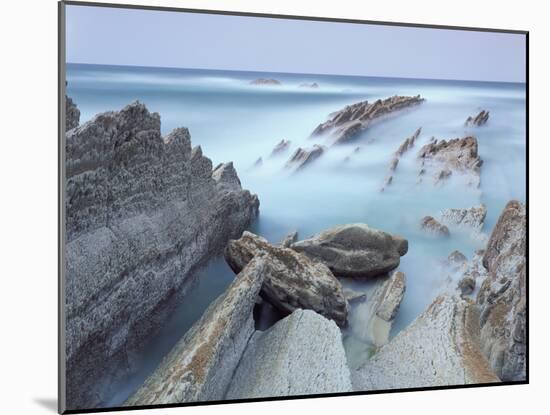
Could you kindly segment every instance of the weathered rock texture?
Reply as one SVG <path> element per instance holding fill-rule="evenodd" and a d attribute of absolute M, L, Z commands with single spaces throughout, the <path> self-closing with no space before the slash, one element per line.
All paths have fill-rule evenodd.
<path fill-rule="evenodd" d="M 482 110 L 482 111 L 475 116 L 476 117 L 469 116 L 466 120 L 464 125 L 467 127 L 474 126 L 478 126 L 478 127 L 483 125 L 486 124 L 489 118 L 489 111 Z"/>
<path fill-rule="evenodd" d="M 477 309 L 464 300 L 453 296 L 440 296 L 408 327 L 400 332 L 388 343 L 380 348 L 378 352 L 360 368 L 352 372 L 352 382 L 355 390 L 362 391 L 403 388 L 427 387 L 499 382 L 499 378 L 492 371 L 488 361 L 480 350 L 478 335 L 479 331 Z"/>
<path fill-rule="evenodd" d="M 368 297 L 367 301 L 360 306 L 357 314 L 359 322 L 354 324 L 354 328 L 361 339 L 379 347 L 385 344 L 389 341 L 389 335 L 393 322 L 398 311 L 406 289 L 405 275 L 401 272 L 395 272 L 389 277 L 381 281 L 378 286 Z M 360 324 L 366 320 L 366 324 Z"/>
<path fill-rule="evenodd" d="M 526 224 L 526 210 L 524 205 L 517 201 L 510 201 L 504 209 L 492 233 L 483 257 L 483 264 L 489 274 L 482 284 L 477 297 L 477 302 L 481 309 L 480 323 L 481 329 L 481 343 L 493 369 L 503 381 L 526 380 Z"/>
<path fill-rule="evenodd" d="M 207 309 L 202 317 L 173 348 L 154 372 L 145 382 L 126 402 L 126 406 L 163 404 L 218 400 L 223 399 L 233 376 L 234 372 L 249 341 L 254 332 L 254 324 L 252 312 L 265 275 L 265 258 L 260 254 L 250 262 L 235 279 L 226 291 Z"/>
<path fill-rule="evenodd" d="M 275 79 L 258 78 L 250 82 L 250 84 L 255 85 L 281 85 L 281 82 Z"/>
<path fill-rule="evenodd" d="M 398 166 L 400 158 L 408 151 L 413 147 L 421 132 L 421 127 L 419 127 L 412 136 L 405 139 L 394 154 L 390 161 L 389 168 L 389 172 L 385 180 L 384 185 L 387 186 L 391 185 L 393 181 L 393 174 L 396 170 Z M 382 192 L 384 189 L 382 187 Z"/>
<path fill-rule="evenodd" d="M 448 237 L 450 234 L 448 227 L 438 222 L 434 217 L 430 216 L 425 216 L 421 221 L 421 228 L 437 236 L 441 236 Z"/>
<path fill-rule="evenodd" d="M 89 408 L 102 403 L 102 390 L 94 390 L 98 377 L 117 372 L 116 364 L 126 365 L 127 353 L 159 325 L 154 316 L 159 313 L 159 307 L 178 290 L 196 268 L 221 251 L 229 239 L 238 236 L 257 215 L 259 206 L 257 197 L 242 189 L 237 175 L 231 163 L 219 165 L 213 172 L 211 161 L 202 155 L 200 147 L 191 148 L 189 131 L 184 128 L 176 129 L 163 139 L 160 133 L 160 116 L 149 112 L 143 104 L 136 102 L 117 112 L 102 113 L 83 125 L 68 132 L 66 147 L 66 311 L 67 401 L 70 408 Z"/>
<path fill-rule="evenodd" d="M 288 314 L 299 308 L 311 309 L 328 318 L 333 320 L 340 326 L 346 326 L 348 308 L 341 284 L 324 264 L 310 260 L 307 256 L 287 248 L 272 246 L 263 238 L 245 231 L 240 239 L 232 240 L 228 243 L 224 253 L 227 262 L 234 272 L 238 273 L 254 256 L 260 253 L 267 254 L 265 271 L 267 275 L 261 293 L 262 297 L 283 313 Z"/>
<path fill-rule="evenodd" d="M 342 342 L 341 332 L 333 322 L 310 310 L 297 310 L 264 332 L 257 331 L 249 342 L 229 388 L 226 399 L 237 399 L 347 392 L 351 391 L 350 375 Z"/>
<path fill-rule="evenodd" d="M 373 103 L 366 101 L 347 106 L 341 110 L 331 114 L 331 118 L 327 121 L 317 126 L 311 136 L 315 136 L 331 132 L 337 144 L 348 142 L 356 138 L 368 128 L 374 121 L 378 121 L 399 111 L 419 104 L 425 100 L 418 95 L 414 97 L 404 96 L 395 96 L 382 100 L 378 100 Z"/>
<path fill-rule="evenodd" d="M 285 153 L 289 149 L 291 142 L 292 141 L 288 140 L 282 139 L 273 149 L 271 153 L 271 157 L 281 155 L 279 154 Z"/>
<path fill-rule="evenodd" d="M 66 132 L 78 126 L 80 121 L 80 111 L 76 105 L 70 97 L 66 96 L 66 107 L 65 120 Z"/>
<path fill-rule="evenodd" d="M 479 187 L 480 181 L 480 169 L 482 165 L 482 160 L 478 154 L 478 145 L 476 137 L 468 136 L 470 137 L 452 139 L 448 141 L 444 140 L 435 140 L 423 146 L 419 152 L 418 156 L 421 162 L 421 166 L 420 175 L 426 174 L 428 170 L 432 171 L 435 182 L 441 182 L 455 174 L 466 176 L 469 185 Z"/>
<path fill-rule="evenodd" d="M 318 145 L 314 145 L 311 149 L 306 149 L 298 148 L 292 155 L 287 162 L 285 166 L 286 168 L 291 169 L 295 172 L 297 172 L 303 169 L 311 164 L 325 153 L 326 147 Z"/>
<path fill-rule="evenodd" d="M 373 277 L 384 274 L 396 268 L 400 262 L 400 257 L 406 254 L 408 250 L 408 241 L 402 237 L 390 234 L 371 228 L 366 224 L 359 223 L 333 227 L 308 239 L 291 244 L 291 248 L 327 265 L 334 274 L 339 277 Z"/>
<path fill-rule="evenodd" d="M 459 226 L 479 231 L 483 227 L 487 212 L 487 207 L 483 204 L 471 208 L 461 209 L 447 209 L 442 212 L 441 217 L 441 222 L 447 225 Z"/>

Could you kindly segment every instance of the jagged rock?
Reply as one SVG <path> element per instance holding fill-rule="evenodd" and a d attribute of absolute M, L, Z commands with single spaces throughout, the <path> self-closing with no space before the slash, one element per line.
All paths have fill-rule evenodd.
<path fill-rule="evenodd" d="M 455 267 L 459 267 L 468 262 L 466 256 L 459 251 L 455 250 L 448 256 L 447 260 L 448 264 Z"/>
<path fill-rule="evenodd" d="M 466 275 L 459 281 L 458 286 L 458 288 L 463 296 L 466 296 L 472 294 L 475 288 L 476 282 L 475 278 L 471 275 Z"/>
<path fill-rule="evenodd" d="M 399 162 L 401 156 L 414 146 L 414 144 L 421 132 L 421 127 L 419 127 L 412 136 L 405 139 L 403 143 L 399 147 L 395 153 L 390 161 L 389 168 L 389 173 L 384 182 L 384 186 L 388 186 L 392 184 L 393 180 L 393 174 L 396 170 L 398 166 Z M 383 191 L 384 187 L 380 190 Z"/>
<path fill-rule="evenodd" d="M 343 292 L 345 297 L 349 304 L 359 303 L 365 301 L 367 297 L 365 293 L 361 292 L 359 292 L 349 289 L 344 288 Z"/>
<path fill-rule="evenodd" d="M 468 176 L 469 180 L 468 184 L 479 187 L 480 171 L 482 161 L 478 154 L 478 146 L 476 137 L 469 136 L 464 138 L 456 138 L 448 141 L 444 140 L 436 140 L 422 147 L 418 155 L 419 158 L 422 162 L 421 168 L 426 171 L 428 167 L 435 172 L 434 176 L 436 182 L 441 182 L 448 178 L 455 172 Z"/>
<path fill-rule="evenodd" d="M 245 231 L 240 239 L 229 241 L 224 252 L 226 261 L 233 271 L 237 273 L 256 255 L 260 253 L 268 254 L 266 259 L 267 265 L 265 269 L 267 276 L 261 292 L 262 297 L 280 311 L 286 314 L 292 313 L 296 308 L 311 309 L 328 318 L 333 320 L 340 326 L 345 326 L 347 321 L 348 306 L 340 283 L 324 264 L 310 260 L 307 256 L 287 248 L 273 246 L 263 238 L 249 232 Z"/>
<path fill-rule="evenodd" d="M 152 405 L 218 400 L 223 399 L 231 381 L 234 372 L 254 332 L 253 309 L 265 276 L 265 256 L 260 254 L 250 262 L 234 280 L 225 292 L 209 306 L 203 315 L 172 349 L 159 366 L 147 379 L 141 387 L 125 402 L 125 406 Z"/>
<path fill-rule="evenodd" d="M 311 83 L 304 83 L 300 84 L 300 87 L 311 88 L 315 89 L 319 88 L 319 85 L 315 82 Z"/>
<path fill-rule="evenodd" d="M 421 222 L 421 228 L 435 235 L 440 236 L 448 237 L 450 234 L 448 227 L 439 223 L 436 219 L 431 216 L 425 216 Z"/>
<path fill-rule="evenodd" d="M 441 217 L 441 222 L 447 225 L 452 225 L 465 227 L 480 231 L 483 226 L 487 212 L 487 208 L 483 203 L 481 205 L 465 209 L 447 209 L 442 212 Z"/>
<path fill-rule="evenodd" d="M 396 113 L 400 110 L 419 104 L 425 100 L 418 95 L 414 97 L 402 96 L 395 96 L 382 100 L 378 100 L 373 103 L 366 101 L 347 106 L 341 110 L 331 114 L 331 118 L 327 121 L 321 124 L 312 132 L 312 137 L 330 132 L 335 138 L 335 143 L 344 143 L 356 138 L 370 126 L 375 120 L 377 121 L 390 115 Z"/>
<path fill-rule="evenodd" d="M 350 373 L 347 364 L 340 330 L 333 322 L 312 311 L 299 309 L 264 332 L 257 331 L 249 342 L 229 388 L 226 399 L 240 399 L 347 392 L 351 391 Z"/>
<path fill-rule="evenodd" d="M 478 337 L 479 329 L 476 307 L 471 306 L 467 301 L 454 296 L 440 296 L 409 326 L 400 332 L 388 343 L 380 348 L 376 354 L 357 370 L 351 372 L 354 390 L 363 391 L 456 385 L 499 382 L 499 378 L 492 371 L 488 361 L 480 350 Z"/>
<path fill-rule="evenodd" d="M 387 343 L 393 322 L 398 311 L 406 289 L 405 276 L 402 272 L 395 272 L 390 277 L 380 281 L 377 287 L 369 297 L 365 303 L 361 304 L 355 316 L 359 321 L 352 325 L 354 332 L 363 340 L 378 347 Z"/>
<path fill-rule="evenodd" d="M 465 127 L 478 126 L 478 127 L 483 125 L 486 124 L 489 118 L 489 111 L 482 110 L 482 111 L 475 116 L 476 117 L 469 116 L 466 120 L 464 125 Z"/>
<path fill-rule="evenodd" d="M 119 111 L 103 113 L 79 127 L 68 131 L 66 139 L 66 318 L 67 406 L 73 408 L 90 408 L 101 404 L 107 385 L 98 385 L 97 379 L 124 373 L 120 366 L 127 367 L 127 356 L 161 324 L 161 306 L 188 280 L 194 269 L 222 251 L 228 240 L 239 235 L 258 214 L 259 204 L 257 196 L 241 188 L 232 164 L 221 165 L 213 173 L 211 160 L 203 156 L 199 146 L 192 149 L 189 132 L 184 128 L 176 129 L 163 139 L 160 132 L 160 116 L 149 112 L 143 104 L 136 102 Z"/>
<path fill-rule="evenodd" d="M 275 79 L 258 78 L 250 82 L 250 84 L 255 85 L 281 85 L 281 82 Z"/>
<path fill-rule="evenodd" d="M 65 119 L 66 132 L 78 126 L 80 121 L 80 111 L 76 105 L 70 97 L 66 96 L 66 110 L 65 114 L 66 120 Z"/>
<path fill-rule="evenodd" d="M 405 255 L 408 249 L 408 241 L 401 236 L 393 235 L 371 228 L 367 224 L 359 223 L 333 227 L 308 239 L 291 244 L 291 248 L 327 265 L 334 274 L 339 277 L 362 277 L 367 278 L 385 274 L 399 266 L 401 256 Z"/>
<path fill-rule="evenodd" d="M 476 299 L 481 309 L 480 323 L 481 329 L 481 341 L 484 352 L 491 363 L 492 368 L 503 381 L 526 380 L 526 275 L 526 206 L 516 200 L 508 202 L 492 232 L 483 257 L 483 266 L 488 270 L 488 275 L 483 282 Z"/>
<path fill-rule="evenodd" d="M 292 141 L 288 140 L 282 139 L 273 149 L 271 153 L 271 157 L 279 155 L 286 152 L 289 148 Z"/>
<path fill-rule="evenodd" d="M 253 168 L 257 168 L 262 166 L 263 164 L 263 158 L 261 157 L 259 157 L 254 163 L 252 167 Z"/>
<path fill-rule="evenodd" d="M 291 244 L 297 241 L 298 236 L 298 232 L 296 231 L 289 233 L 280 243 L 279 245 L 286 248 L 290 247 Z"/>
<path fill-rule="evenodd" d="M 326 147 L 318 145 L 314 145 L 310 150 L 299 148 L 295 151 L 288 161 L 285 166 L 287 168 L 292 169 L 296 172 L 301 170 L 307 166 L 311 164 L 325 153 Z"/>

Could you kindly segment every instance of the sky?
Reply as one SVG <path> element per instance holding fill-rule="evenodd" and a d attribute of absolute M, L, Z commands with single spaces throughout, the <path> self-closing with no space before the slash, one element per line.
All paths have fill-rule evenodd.
<path fill-rule="evenodd" d="M 525 35 L 517 34 L 359 24 L 205 14 L 69 5 L 66 9 L 66 62 L 79 63 L 274 72 L 371 76 L 511 82 L 525 82 Z"/>

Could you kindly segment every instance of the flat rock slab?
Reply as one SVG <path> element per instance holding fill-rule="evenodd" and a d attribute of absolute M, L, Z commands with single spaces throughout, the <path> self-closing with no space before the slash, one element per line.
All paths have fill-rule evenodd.
<path fill-rule="evenodd" d="M 264 332 L 256 331 L 250 341 L 229 388 L 226 399 L 260 398 L 268 397 L 347 392 L 351 391 L 350 375 L 342 342 L 341 332 L 333 322 L 310 310 L 297 310 Z"/>

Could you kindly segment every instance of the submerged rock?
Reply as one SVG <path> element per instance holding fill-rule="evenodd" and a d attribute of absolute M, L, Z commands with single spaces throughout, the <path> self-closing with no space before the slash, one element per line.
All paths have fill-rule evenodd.
<path fill-rule="evenodd" d="M 311 83 L 304 83 L 300 84 L 300 87 L 308 88 L 312 88 L 315 89 L 319 88 L 319 85 L 315 82 Z"/>
<path fill-rule="evenodd" d="M 308 239 L 291 244 L 291 248 L 327 265 L 334 274 L 339 277 L 361 277 L 368 278 L 384 274 L 396 268 L 400 262 L 400 257 L 406 254 L 408 249 L 408 241 L 401 236 L 393 235 L 371 228 L 366 224 L 359 223 L 333 227 Z"/>
<path fill-rule="evenodd" d="M 483 204 L 471 208 L 461 209 L 447 209 L 442 212 L 441 217 L 441 221 L 446 224 L 464 227 L 479 231 L 483 227 L 487 212 L 487 207 Z"/>
<path fill-rule="evenodd" d="M 271 157 L 279 155 L 286 152 L 289 148 L 292 141 L 288 140 L 282 139 L 273 149 L 271 153 Z"/>
<path fill-rule="evenodd" d="M 231 381 L 233 374 L 254 331 L 254 324 L 252 313 L 257 297 L 265 277 L 265 258 L 261 254 L 250 262 L 234 280 L 225 292 L 209 306 L 202 317 L 172 349 L 159 366 L 147 379 L 141 387 L 125 402 L 124 406 L 152 405 L 219 400 L 223 399 Z"/>
<path fill-rule="evenodd" d="M 526 282 L 527 275 L 526 266 L 526 229 L 527 223 L 525 206 L 516 200 L 508 202 L 492 232 L 483 257 L 483 266 L 488 270 L 488 275 L 483 282 L 476 298 L 481 310 L 480 320 L 481 332 L 481 341 L 483 350 L 490 362 L 493 369 L 503 381 L 526 380 L 526 315 L 527 311 Z"/>
<path fill-rule="evenodd" d="M 255 85 L 281 85 L 281 82 L 275 79 L 263 78 L 259 78 L 250 82 L 250 84 Z"/>
<path fill-rule="evenodd" d="M 347 364 L 340 330 L 333 322 L 312 311 L 298 309 L 288 316 L 264 332 L 256 331 L 249 342 L 229 388 L 226 399 L 240 399 L 347 392 L 351 391 L 350 373 Z"/>
<path fill-rule="evenodd" d="M 143 340 L 159 327 L 163 314 L 160 308 L 187 282 L 195 269 L 222 251 L 228 240 L 238 236 L 258 214 L 259 205 L 258 198 L 242 188 L 232 164 L 221 165 L 213 171 L 211 161 L 202 155 L 200 147 L 191 148 L 190 134 L 186 128 L 177 128 L 163 139 L 160 132 L 160 116 L 149 112 L 143 104 L 136 102 L 119 111 L 100 114 L 90 121 L 66 133 L 66 318 L 67 406 L 73 408 L 90 408 L 101 404 L 107 385 L 98 385 L 98 379 L 122 374 L 128 365 L 128 355 L 141 346 Z"/>
<path fill-rule="evenodd" d="M 439 223 L 436 219 L 431 216 L 425 216 L 421 222 L 421 228 L 435 235 L 440 236 L 448 237 L 450 234 L 448 227 Z"/>
<path fill-rule="evenodd" d="M 489 118 L 489 111 L 482 110 L 482 111 L 475 116 L 476 117 L 469 116 L 466 120 L 464 125 L 465 127 L 478 126 L 478 127 L 483 125 L 486 124 Z"/>
<path fill-rule="evenodd" d="M 404 96 L 395 96 L 382 100 L 378 100 L 373 103 L 366 101 L 347 106 L 341 110 L 331 114 L 331 118 L 327 121 L 317 126 L 311 135 L 315 136 L 331 132 L 335 139 L 336 144 L 344 143 L 356 138 L 368 128 L 372 123 L 404 109 L 420 104 L 425 100 L 418 95 L 414 97 Z"/>
<path fill-rule="evenodd" d="M 263 158 L 261 157 L 259 157 L 254 163 L 252 166 L 252 168 L 258 168 L 262 166 L 263 164 Z"/>
<path fill-rule="evenodd" d="M 265 268 L 266 278 L 261 293 L 262 297 L 283 313 L 288 314 L 299 308 L 311 309 L 328 318 L 333 320 L 340 326 L 345 326 L 347 322 L 348 307 L 341 284 L 324 264 L 310 260 L 307 256 L 290 249 L 271 245 L 263 238 L 249 232 L 245 231 L 240 239 L 229 241 L 224 252 L 226 261 L 233 271 L 237 273 L 256 255 L 263 253 L 267 254 L 265 260 L 267 264 Z"/>
<path fill-rule="evenodd" d="M 454 296 L 440 296 L 409 326 L 400 332 L 388 343 L 380 348 L 378 352 L 361 367 L 351 373 L 354 390 L 362 391 L 457 385 L 499 382 L 499 378 L 492 371 L 488 361 L 480 350 L 478 335 L 479 331 L 478 316 L 474 307 L 466 301 Z"/>
<path fill-rule="evenodd" d="M 66 96 L 66 101 L 65 124 L 65 128 L 66 132 L 74 128 L 78 127 L 80 120 L 80 111 L 76 105 L 70 97 Z"/>
<path fill-rule="evenodd" d="M 395 272 L 391 276 L 380 281 L 377 287 L 364 304 L 360 305 L 357 314 L 358 321 L 354 324 L 354 330 L 361 339 L 378 347 L 387 343 L 393 322 L 398 311 L 406 289 L 405 276 L 402 272 Z M 366 324 L 362 323 L 366 320 Z"/>
<path fill-rule="evenodd" d="M 482 160 L 478 154 L 478 145 L 476 137 L 468 136 L 470 137 L 452 139 L 448 141 L 444 140 L 435 140 L 423 146 L 419 152 L 418 156 L 421 161 L 421 167 L 425 171 L 429 168 L 435 172 L 434 177 L 436 182 L 441 182 L 448 178 L 456 172 L 468 178 L 468 184 L 479 188 L 480 174 L 480 169 L 482 165 Z"/>
<path fill-rule="evenodd" d="M 422 127 L 419 127 L 412 136 L 405 139 L 394 154 L 389 164 L 389 172 L 385 179 L 384 186 L 390 186 L 393 182 L 393 174 L 396 170 L 398 166 L 400 159 L 409 149 L 413 147 L 415 142 L 418 138 L 421 132 Z M 381 191 L 384 191 L 384 187 L 382 187 Z"/>
<path fill-rule="evenodd" d="M 318 145 L 314 145 L 310 150 L 299 148 L 297 149 L 286 163 L 285 168 L 292 169 L 296 172 L 301 170 L 307 166 L 311 164 L 325 153 L 326 147 Z"/>

